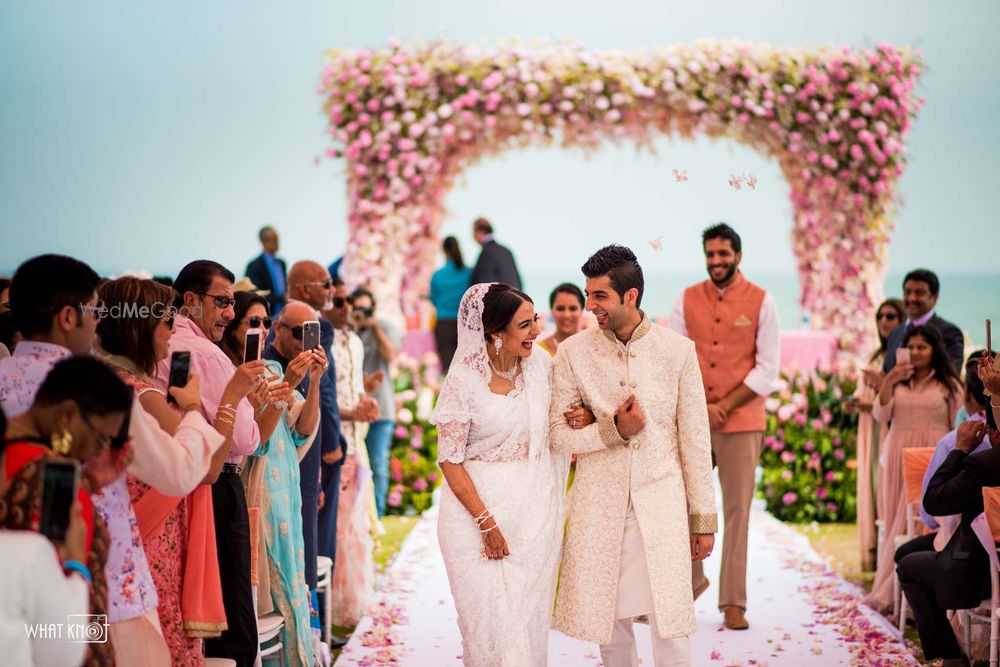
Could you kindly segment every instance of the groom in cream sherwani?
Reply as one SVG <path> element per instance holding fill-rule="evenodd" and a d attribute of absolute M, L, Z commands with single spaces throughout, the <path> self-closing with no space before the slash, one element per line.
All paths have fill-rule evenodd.
<path fill-rule="evenodd" d="M 653 324 L 639 308 L 643 291 L 643 274 L 634 254 L 627 248 L 613 244 L 596 252 L 581 269 L 586 277 L 587 309 L 596 316 L 599 327 L 586 329 L 560 344 L 555 360 L 550 420 L 550 447 L 557 452 L 577 454 L 577 468 L 570 496 L 560 582 L 556 601 L 555 626 L 569 636 L 599 643 L 605 667 L 637 667 L 638 659 L 632 626 L 634 618 L 647 617 L 650 623 L 655 667 L 691 664 L 688 637 L 696 629 L 690 574 L 692 561 L 706 558 L 712 551 L 717 524 L 711 464 L 709 425 L 703 384 L 693 342 L 667 329 Z M 563 413 L 580 402 L 591 410 L 598 421 L 583 429 L 572 430 Z"/>

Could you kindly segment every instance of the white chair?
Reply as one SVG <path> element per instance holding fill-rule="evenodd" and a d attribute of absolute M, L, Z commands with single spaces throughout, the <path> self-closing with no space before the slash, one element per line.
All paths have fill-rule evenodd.
<path fill-rule="evenodd" d="M 998 667 L 998 645 L 1000 645 L 1000 564 L 996 546 L 997 538 L 1000 534 L 1000 488 L 983 488 L 985 512 L 976 518 L 972 523 L 973 530 L 989 556 L 991 593 L 990 599 L 983 601 L 978 609 L 957 611 L 963 618 L 963 641 L 967 655 L 971 655 L 971 625 L 976 624 L 990 624 L 989 663 L 991 667 Z"/>
<path fill-rule="evenodd" d="M 257 619 L 258 625 L 259 655 L 262 662 L 268 659 L 277 658 L 280 665 L 284 665 L 284 658 L 283 645 L 278 638 L 284 625 L 284 618 L 279 614 L 268 614 Z"/>
<path fill-rule="evenodd" d="M 894 538 L 893 553 L 901 546 L 921 534 L 924 528 L 919 512 L 919 505 L 922 501 L 922 480 L 935 451 L 934 447 L 905 448 L 902 452 L 904 492 L 906 503 L 904 532 Z M 898 628 L 901 634 L 905 631 L 905 627 L 908 610 L 908 603 L 901 589 L 898 576 L 893 575 L 893 610 L 898 613 Z"/>
<path fill-rule="evenodd" d="M 324 556 L 318 556 L 317 561 L 317 588 L 323 599 L 323 608 L 324 612 L 321 633 L 322 640 L 329 645 L 331 638 L 332 598 L 333 586 L 332 582 L 333 570 L 333 560 Z"/>

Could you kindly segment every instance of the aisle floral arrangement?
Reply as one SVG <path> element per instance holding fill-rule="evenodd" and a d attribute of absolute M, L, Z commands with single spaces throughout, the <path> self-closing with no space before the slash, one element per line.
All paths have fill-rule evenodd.
<path fill-rule="evenodd" d="M 856 455 L 857 417 L 846 413 L 842 408 L 841 399 L 854 391 L 854 381 L 837 379 L 837 375 L 817 371 L 810 373 L 782 374 L 778 390 L 766 400 L 767 425 L 760 463 L 764 470 L 757 494 L 765 499 L 768 511 L 778 518 L 789 522 L 830 521 L 854 521 L 856 512 L 857 461 Z"/>
<path fill-rule="evenodd" d="M 920 52 L 886 43 L 865 49 L 824 47 L 801 49 L 708 40 L 636 52 L 588 50 L 578 43 L 523 45 L 513 41 L 494 47 L 433 42 L 405 47 L 393 40 L 386 49 L 329 50 L 317 92 L 323 97 L 332 145 L 326 156 L 346 160 L 350 233 L 343 273 L 372 288 L 383 303 L 401 305 L 409 313 L 425 291 L 439 248 L 437 236 L 445 214 L 445 198 L 466 169 L 484 157 L 527 146 L 553 143 L 590 150 L 609 140 L 649 146 L 654 135 L 726 137 L 749 146 L 780 163 L 794 209 L 793 242 L 803 294 L 814 327 L 834 332 L 847 359 L 873 345 L 869 313 L 881 299 L 897 182 L 905 167 L 905 139 L 921 103 L 915 89 L 923 68 Z M 728 174 L 719 174 L 719 187 L 724 189 Z"/>
<path fill-rule="evenodd" d="M 429 352 L 420 362 L 403 354 L 397 362 L 393 378 L 396 395 L 396 423 L 390 454 L 390 483 L 387 505 L 387 514 L 420 514 L 431 506 L 433 490 L 441 483 L 441 473 L 437 463 L 437 430 L 429 421 L 440 387 L 437 356 Z"/>

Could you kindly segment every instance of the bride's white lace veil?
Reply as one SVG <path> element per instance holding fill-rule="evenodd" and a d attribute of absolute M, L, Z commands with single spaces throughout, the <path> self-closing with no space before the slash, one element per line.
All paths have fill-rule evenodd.
<path fill-rule="evenodd" d="M 487 390 L 492 377 L 487 349 L 487 342 L 483 322 L 484 300 L 487 293 L 496 283 L 483 283 L 474 285 L 467 290 L 460 303 L 457 320 L 458 326 L 457 348 L 452 365 L 460 364 L 469 368 L 484 384 Z M 536 460 L 548 457 L 548 417 L 549 395 L 548 367 L 538 360 L 528 357 L 522 366 L 523 391 L 527 393 L 530 428 L 529 458 Z"/>

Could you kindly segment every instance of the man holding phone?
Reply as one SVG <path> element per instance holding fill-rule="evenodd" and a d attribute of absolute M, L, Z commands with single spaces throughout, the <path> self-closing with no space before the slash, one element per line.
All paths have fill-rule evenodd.
<path fill-rule="evenodd" d="M 206 656 L 234 659 L 239 667 L 253 667 L 258 650 L 257 620 L 250 579 L 250 532 L 245 490 L 239 474 L 244 458 L 256 451 L 261 438 L 253 407 L 246 399 L 234 405 L 221 403 L 226 387 L 235 372 L 248 372 L 263 376 L 266 369 L 262 360 L 258 360 L 237 369 L 218 345 L 228 324 L 235 318 L 233 286 L 236 277 L 223 266 L 211 260 L 196 260 L 184 266 L 173 283 L 180 303 L 191 316 L 177 316 L 169 345 L 170 352 L 190 352 L 190 371 L 198 375 L 201 385 L 203 414 L 211 421 L 221 414 L 232 420 L 232 444 L 221 473 L 212 488 L 216 535 L 222 590 L 228 628 L 219 638 L 205 640 Z M 169 377 L 169 362 L 165 359 L 158 374 L 159 378 Z"/>
<path fill-rule="evenodd" d="M 355 329 L 362 342 L 364 350 L 364 372 L 366 376 L 380 376 L 385 379 L 372 392 L 379 409 L 379 418 L 370 424 L 366 443 L 373 474 L 377 509 L 380 517 L 385 515 L 389 483 L 389 456 L 395 417 L 395 399 L 392 381 L 388 381 L 391 363 L 395 360 L 401 347 L 401 338 L 399 332 L 390 322 L 378 319 L 376 313 L 376 303 L 372 293 L 364 289 L 357 289 L 351 296 L 353 303 L 352 317 Z"/>
<path fill-rule="evenodd" d="M 317 439 L 300 463 L 305 551 L 306 581 L 311 590 L 315 591 L 317 581 L 316 564 L 318 554 L 335 561 L 341 466 L 346 452 L 346 440 L 342 437 L 337 399 L 336 368 L 332 354 L 333 332 L 332 324 L 324 318 L 319 318 L 320 335 L 319 344 L 327 356 L 328 366 L 320 385 L 320 422 Z M 288 288 L 289 304 L 294 301 L 304 302 L 316 311 L 328 310 L 332 304 L 332 281 L 326 268 L 317 262 L 305 260 L 294 263 L 288 274 Z M 333 644 L 336 649 L 344 641 L 335 639 Z"/>

